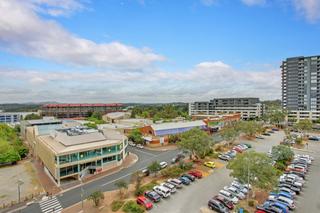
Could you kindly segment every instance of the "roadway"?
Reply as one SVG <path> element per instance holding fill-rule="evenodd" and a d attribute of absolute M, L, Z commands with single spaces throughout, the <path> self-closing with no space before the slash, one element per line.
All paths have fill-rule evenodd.
<path fill-rule="evenodd" d="M 90 182 L 83 185 L 84 192 L 84 197 L 86 197 L 96 190 L 107 191 L 116 190 L 115 182 L 122 179 L 128 182 L 130 181 L 130 176 L 135 172 L 142 169 L 147 167 L 151 162 L 156 160 L 160 162 L 161 161 L 166 161 L 168 162 L 180 151 L 176 150 L 172 150 L 161 152 L 157 151 L 153 151 L 128 147 L 129 152 L 136 154 L 138 157 L 138 161 L 133 165 L 128 168 L 123 169 L 120 171 Z M 58 195 L 56 196 L 60 202 L 62 207 L 66 208 L 75 204 L 81 201 L 81 187 L 79 186 Z M 42 212 L 40 208 L 39 203 L 35 203 L 20 211 L 26 213 L 40 213 Z"/>

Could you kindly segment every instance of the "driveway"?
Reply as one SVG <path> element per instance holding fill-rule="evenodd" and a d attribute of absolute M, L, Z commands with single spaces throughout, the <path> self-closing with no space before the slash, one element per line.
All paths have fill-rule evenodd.
<path fill-rule="evenodd" d="M 135 164 L 128 168 L 122 170 L 113 174 L 109 175 L 84 185 L 83 188 L 85 192 L 85 197 L 86 197 L 96 190 L 108 191 L 117 189 L 114 184 L 118 180 L 122 179 L 129 182 L 131 174 L 138 170 L 140 170 L 148 166 L 151 162 L 156 160 L 159 161 L 166 161 L 168 162 L 180 151 L 176 150 L 172 150 L 163 152 L 146 150 L 129 147 L 129 151 L 139 156 L 139 160 Z M 80 186 L 58 195 L 57 198 L 63 208 L 68 207 L 81 201 L 81 190 Z M 29 206 L 22 210 L 23 213 L 36 213 L 41 212 L 38 202 Z"/>

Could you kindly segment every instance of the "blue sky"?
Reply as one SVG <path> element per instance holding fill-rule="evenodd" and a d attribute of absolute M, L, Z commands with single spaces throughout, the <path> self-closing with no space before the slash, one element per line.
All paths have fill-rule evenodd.
<path fill-rule="evenodd" d="M 279 67 L 282 60 L 287 57 L 319 54 L 320 16 L 320 0 L 314 0 L 156 0 L 24 0 L 1 0 L 0 5 L 0 43 L 0 102 L 58 101 L 63 102 L 162 102 L 208 100 L 215 97 L 256 96 L 265 99 L 281 98 L 280 72 Z"/>

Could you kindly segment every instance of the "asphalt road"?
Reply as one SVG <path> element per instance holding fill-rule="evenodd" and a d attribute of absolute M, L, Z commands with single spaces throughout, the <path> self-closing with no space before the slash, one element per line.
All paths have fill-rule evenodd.
<path fill-rule="evenodd" d="M 122 179 L 129 182 L 131 174 L 138 170 L 140 170 L 148 166 L 151 162 L 155 160 L 159 161 L 165 161 L 169 162 L 179 151 L 177 150 L 173 150 L 162 152 L 145 150 L 129 147 L 129 151 L 137 155 L 139 159 L 135 164 L 128 168 L 122 170 L 116 173 L 106 176 L 102 178 L 89 183 L 82 185 L 85 192 L 84 197 L 89 196 L 92 192 L 97 190 L 106 191 L 117 189 L 114 184 L 118 180 Z M 61 204 L 63 208 L 68 207 L 81 201 L 81 189 L 82 188 L 78 187 L 61 194 L 60 193 L 57 197 Z M 21 212 L 26 213 L 40 213 L 41 211 L 38 203 L 34 203 L 21 211 Z"/>

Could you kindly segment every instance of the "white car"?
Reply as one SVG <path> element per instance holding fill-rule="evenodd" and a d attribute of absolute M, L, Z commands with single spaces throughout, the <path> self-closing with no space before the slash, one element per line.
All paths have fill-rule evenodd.
<path fill-rule="evenodd" d="M 136 147 L 142 149 L 144 148 L 144 146 L 140 144 L 137 144 Z"/>
<path fill-rule="evenodd" d="M 232 182 L 231 185 L 232 186 L 236 188 L 242 192 L 242 193 L 247 194 L 248 193 L 248 189 L 242 185 L 236 182 Z"/>
<path fill-rule="evenodd" d="M 157 186 L 153 187 L 153 190 L 161 196 L 161 197 L 166 198 L 170 196 L 171 195 L 170 191 L 171 190 L 167 188 L 162 186 Z"/>
<path fill-rule="evenodd" d="M 296 208 L 293 200 L 290 199 L 286 197 L 282 196 L 276 196 L 270 195 L 268 198 L 268 200 L 275 201 L 282 203 L 288 206 L 290 210 L 292 210 Z"/>
<path fill-rule="evenodd" d="M 130 141 L 127 143 L 131 146 L 135 147 L 136 145 L 134 142 Z"/>
<path fill-rule="evenodd" d="M 159 163 L 161 168 L 162 169 L 166 168 L 168 166 L 167 162 L 164 161 Z"/>
<path fill-rule="evenodd" d="M 235 204 L 237 204 L 239 201 L 239 199 L 235 196 L 229 192 L 224 190 L 220 190 L 219 193 L 220 195 L 230 200 Z"/>
<path fill-rule="evenodd" d="M 245 197 L 245 195 L 236 188 L 231 186 L 231 187 L 226 186 L 225 185 L 224 190 L 229 192 L 235 196 L 239 199 L 244 199 Z"/>
<path fill-rule="evenodd" d="M 175 193 L 176 192 L 176 188 L 175 185 L 171 184 L 167 182 L 163 183 L 162 183 L 159 185 L 165 187 L 169 189 L 171 193 Z"/>
<path fill-rule="evenodd" d="M 182 181 L 181 181 L 178 179 L 168 179 L 167 182 L 175 186 L 177 187 L 175 188 L 182 188 Z"/>

